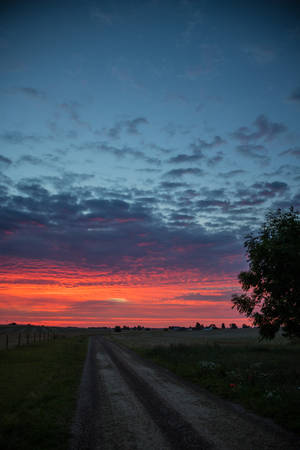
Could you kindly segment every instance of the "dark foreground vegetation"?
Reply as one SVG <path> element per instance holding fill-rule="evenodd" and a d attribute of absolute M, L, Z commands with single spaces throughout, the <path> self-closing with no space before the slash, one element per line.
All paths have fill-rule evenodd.
<path fill-rule="evenodd" d="M 240 403 L 249 409 L 261 415 L 272 418 L 276 422 L 288 429 L 299 433 L 300 427 L 300 344 L 291 345 L 269 346 L 251 344 L 249 345 L 208 343 L 191 345 L 180 344 L 167 346 L 157 346 L 150 348 L 135 348 L 138 353 L 165 367 L 188 380 L 194 382 L 220 396 Z"/>
<path fill-rule="evenodd" d="M 68 445 L 71 421 L 75 409 L 77 392 L 87 348 L 87 337 L 78 336 L 65 339 L 56 339 L 49 343 L 19 347 L 13 349 L 0 351 L 0 448 L 4 450 L 67 449 Z"/>

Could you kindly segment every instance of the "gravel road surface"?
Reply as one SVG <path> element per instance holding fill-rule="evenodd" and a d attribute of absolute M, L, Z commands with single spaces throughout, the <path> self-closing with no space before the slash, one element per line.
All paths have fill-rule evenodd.
<path fill-rule="evenodd" d="M 271 422 L 247 412 L 241 407 L 222 400 L 197 387 L 192 386 L 165 370 L 145 361 L 133 352 L 103 338 L 94 336 L 90 340 L 79 392 L 77 411 L 72 428 L 71 450 L 109 450 L 118 449 L 129 450 L 206 449 L 281 450 L 285 449 L 289 450 L 300 449 L 300 440 L 295 436 L 286 432 Z"/>

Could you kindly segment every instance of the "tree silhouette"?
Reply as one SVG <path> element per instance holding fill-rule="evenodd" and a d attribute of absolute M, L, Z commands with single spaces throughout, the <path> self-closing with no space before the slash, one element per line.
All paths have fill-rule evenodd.
<path fill-rule="evenodd" d="M 233 307 L 253 320 L 254 325 L 259 326 L 261 337 L 272 339 L 282 326 L 284 331 L 284 335 L 290 337 L 296 336 L 300 337 L 300 221 L 299 214 L 291 207 L 289 211 L 284 213 L 279 209 L 275 212 L 267 213 L 266 221 L 262 226 L 257 236 L 250 235 L 246 237 L 244 245 L 247 249 L 249 271 L 240 272 L 238 277 L 243 289 L 246 293 L 240 295 L 234 294 L 232 298 Z"/>

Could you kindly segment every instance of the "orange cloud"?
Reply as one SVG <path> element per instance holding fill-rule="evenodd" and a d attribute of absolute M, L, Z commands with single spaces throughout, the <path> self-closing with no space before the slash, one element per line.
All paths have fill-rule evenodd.
<path fill-rule="evenodd" d="M 221 323 L 222 322 L 246 322 L 231 308 L 230 295 L 239 289 L 236 279 L 225 274 L 201 277 L 197 270 L 181 271 L 165 271 L 161 273 L 140 273 L 136 275 L 123 273 L 113 274 L 106 271 L 85 269 L 70 265 L 39 261 L 17 261 L 10 261 L 9 270 L 2 266 L 0 273 L 0 313 L 3 321 L 42 323 L 50 325 L 109 326 L 120 324 L 154 326 L 164 327 L 171 324 L 186 325 L 193 325 L 196 321 Z"/>

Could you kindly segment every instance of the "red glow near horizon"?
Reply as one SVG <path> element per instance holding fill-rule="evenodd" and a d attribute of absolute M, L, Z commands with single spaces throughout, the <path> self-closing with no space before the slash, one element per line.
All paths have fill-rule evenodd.
<path fill-rule="evenodd" d="M 231 308 L 230 295 L 240 289 L 236 277 L 224 274 L 220 275 L 200 276 L 198 271 L 170 271 L 133 274 L 127 273 L 117 274 L 109 273 L 105 270 L 92 270 L 69 265 L 38 261 L 18 261 L 10 261 L 9 268 L 0 267 L 0 314 L 2 323 L 12 322 L 67 326 L 105 326 L 126 325 L 133 326 L 138 324 L 151 327 L 165 327 L 171 325 L 191 326 L 198 322 L 207 324 L 212 323 L 219 325 L 223 322 L 227 325 L 233 321 L 239 325 L 248 321 Z"/>

